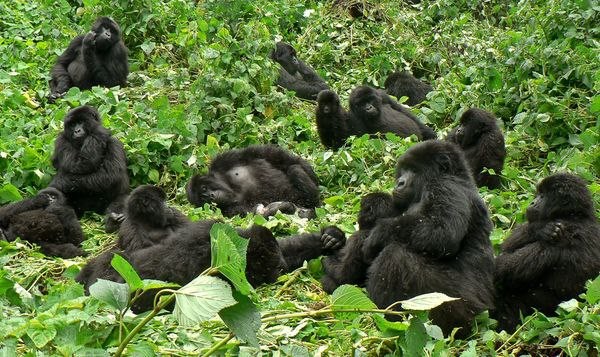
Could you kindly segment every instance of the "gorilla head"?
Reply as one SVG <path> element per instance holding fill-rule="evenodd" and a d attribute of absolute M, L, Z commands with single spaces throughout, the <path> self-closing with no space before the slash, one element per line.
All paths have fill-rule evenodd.
<path fill-rule="evenodd" d="M 272 51 L 270 55 L 271 59 L 279 63 L 289 74 L 294 75 L 298 71 L 299 61 L 296 55 L 296 50 L 290 45 L 286 43 L 282 42 L 277 42 L 275 50 Z"/>
<path fill-rule="evenodd" d="M 492 114 L 478 108 L 472 108 L 468 110 L 461 116 L 460 123 L 456 130 L 456 143 L 460 145 L 463 148 L 468 148 L 477 142 L 481 136 L 497 127 L 496 119 Z"/>
<path fill-rule="evenodd" d="M 317 113 L 320 113 L 328 115 L 338 113 L 340 110 L 340 100 L 337 94 L 330 90 L 324 90 L 318 93 L 317 100 Z"/>
<path fill-rule="evenodd" d="M 76 148 L 81 148 L 86 138 L 93 133 L 94 135 L 103 134 L 107 136 L 110 135 L 108 130 L 101 125 L 100 116 L 96 108 L 85 105 L 73 109 L 69 111 L 64 120 L 64 131 L 66 135 L 66 139 Z"/>
<path fill-rule="evenodd" d="M 162 189 L 156 186 L 150 185 L 144 185 L 138 187 L 131 192 L 126 204 L 126 213 L 128 218 L 142 222 L 146 222 L 150 225 L 163 226 L 165 225 L 166 217 L 165 211 L 166 207 L 166 195 Z"/>
<path fill-rule="evenodd" d="M 381 113 L 382 99 L 375 89 L 367 86 L 359 86 L 352 91 L 349 98 L 350 106 L 351 111 L 357 115 L 358 117 L 370 120 L 379 120 Z"/>
<path fill-rule="evenodd" d="M 91 30 L 95 35 L 93 42 L 97 51 L 103 52 L 109 50 L 115 44 L 120 41 L 121 37 L 121 31 L 118 24 L 114 21 L 108 17 L 99 17 L 93 25 Z"/>

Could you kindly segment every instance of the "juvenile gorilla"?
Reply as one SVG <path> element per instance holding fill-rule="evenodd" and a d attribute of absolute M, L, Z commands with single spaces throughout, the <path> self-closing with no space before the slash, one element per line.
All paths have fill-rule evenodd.
<path fill-rule="evenodd" d="M 318 93 L 322 90 L 330 89 L 325 82 L 315 71 L 315 70 L 302 61 L 297 58 L 295 49 L 289 44 L 282 42 L 277 42 L 275 50 L 270 55 L 271 59 L 277 62 L 281 65 L 279 77 L 276 84 L 289 90 L 294 91 L 299 98 L 311 100 L 315 100 Z"/>
<path fill-rule="evenodd" d="M 324 90 L 319 93 L 317 97 L 316 118 L 316 124 L 320 139 L 323 145 L 332 149 L 337 149 L 344 145 L 345 141 L 348 137 L 353 135 L 360 136 L 368 132 L 365 125 L 353 115 L 342 107 L 338 95 L 332 91 L 328 90 Z"/>
<path fill-rule="evenodd" d="M 451 131 L 448 135 L 447 140 L 456 144 L 461 147 L 469 164 L 478 187 L 485 186 L 491 189 L 500 187 L 500 177 L 498 176 L 502 170 L 506 154 L 504 138 L 503 134 L 498 125 L 496 118 L 492 114 L 477 108 L 471 108 L 462 115 L 460 121 L 460 125 Z M 493 169 L 495 174 L 488 173 L 484 168 Z"/>
<path fill-rule="evenodd" d="M 195 175 L 188 184 L 186 189 L 188 199 L 193 205 L 200 207 L 206 203 L 215 202 L 226 217 L 252 212 L 267 216 L 275 214 L 279 210 L 284 213 L 293 213 L 297 211 L 300 216 L 309 217 L 314 216 L 314 208 L 320 204 L 317 178 L 310 164 L 302 158 L 293 155 L 281 148 L 273 145 L 254 145 L 243 149 L 236 149 L 225 152 L 217 156 L 210 165 L 209 172 L 205 175 Z"/>
<path fill-rule="evenodd" d="M 121 38 L 121 31 L 117 23 L 108 17 L 101 17 L 93 25 L 91 31 L 85 35 L 80 35 L 73 39 L 66 50 L 58 59 L 51 71 L 50 92 L 50 101 L 63 96 L 72 87 L 77 87 L 81 89 L 88 89 L 96 85 L 111 87 L 119 85 L 124 86 L 129 72 L 128 63 L 128 51 Z"/>
<path fill-rule="evenodd" d="M 56 139 L 52 163 L 57 172 L 50 184 L 65 194 L 68 203 L 75 211 L 78 217 L 82 216 L 84 212 L 91 211 L 102 214 L 107 213 L 107 227 L 111 225 L 111 220 L 121 219 L 121 214 L 116 208 L 121 206 L 129 190 L 129 180 L 124 149 L 120 141 L 111 135 L 110 131 L 101 125 L 99 113 L 94 107 L 82 106 L 69 111 L 64 120 L 64 129 Z"/>
<path fill-rule="evenodd" d="M 501 254 L 496 258 L 495 283 L 497 291 L 496 308 L 491 315 L 499 321 L 499 328 L 512 332 L 520 320 L 519 313 L 525 316 L 531 314 L 535 309 L 547 315 L 553 315 L 559 303 L 576 297 L 583 292 L 586 280 L 595 278 L 600 272 L 600 224 L 596 217 L 591 195 L 583 179 L 571 174 L 562 173 L 548 176 L 538 185 L 536 197 L 527 210 L 526 214 L 528 222 L 517 227 L 511 235 L 503 242 Z"/>
<path fill-rule="evenodd" d="M 439 141 L 428 141 L 413 146 L 399 159 L 396 171 L 396 186 L 391 194 L 386 198 L 380 194 L 373 201 L 374 213 L 361 212 L 361 229 L 348 242 L 348 246 L 355 245 L 354 250 L 343 248 L 344 255 L 338 254 L 335 259 L 325 261 L 324 266 L 327 274 L 323 281 L 326 290 L 331 291 L 341 284 L 349 282 L 360 284 L 365 280 L 367 290 L 372 300 L 381 308 L 386 308 L 396 301 L 410 298 L 424 293 L 439 292 L 461 299 L 443 304 L 430 312 L 431 319 L 447 334 L 455 327 L 460 327 L 458 334 L 463 337 L 469 334 L 473 316 L 493 306 L 493 255 L 489 236 L 492 226 L 485 204 L 479 196 L 461 150 L 453 144 Z M 363 269 L 355 268 L 362 264 Z"/>
<path fill-rule="evenodd" d="M 42 190 L 34 197 L 10 204 L 0 208 L 0 237 L 10 241 L 20 238 L 39 245 L 43 254 L 68 258 L 87 254 L 79 247 L 84 238 L 82 230 L 73 209 L 66 205 L 65 198 L 61 192 L 54 188 L 47 188 Z"/>
<path fill-rule="evenodd" d="M 386 92 L 398 98 L 404 96 L 408 97 L 407 104 L 411 106 L 419 104 L 425 100 L 427 94 L 433 90 L 432 86 L 416 78 L 410 73 L 406 71 L 396 72 L 389 75 L 384 84 Z"/>
<path fill-rule="evenodd" d="M 383 133 L 390 132 L 402 137 L 407 137 L 414 134 L 421 140 L 435 139 L 436 135 L 434 131 L 423 123 L 413 114 L 407 109 L 387 95 L 384 91 L 375 89 L 367 86 L 359 86 L 352 91 L 349 100 L 350 108 L 353 115 L 364 124 L 367 129 L 368 133 Z"/>

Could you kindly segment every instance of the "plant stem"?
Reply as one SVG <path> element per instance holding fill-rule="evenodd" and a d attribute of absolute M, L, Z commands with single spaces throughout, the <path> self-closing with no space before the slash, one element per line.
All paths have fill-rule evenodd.
<path fill-rule="evenodd" d="M 293 318 L 312 317 L 334 313 L 339 312 L 369 313 L 381 313 L 391 315 L 399 316 L 403 316 L 408 313 L 404 311 L 397 311 L 381 309 L 362 309 L 358 308 L 352 309 L 336 309 L 328 308 L 319 310 L 285 314 L 276 315 L 268 317 L 262 318 L 261 321 L 263 323 L 280 319 Z"/>
<path fill-rule="evenodd" d="M 233 335 L 235 334 L 231 333 L 229 335 L 214 345 L 207 351 L 202 355 L 202 357 L 206 357 L 210 356 L 216 351 L 223 346 L 228 342 L 235 336 Z"/>

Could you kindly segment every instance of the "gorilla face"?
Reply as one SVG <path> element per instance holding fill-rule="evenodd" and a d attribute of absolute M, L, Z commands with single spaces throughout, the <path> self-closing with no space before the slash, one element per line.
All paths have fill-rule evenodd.
<path fill-rule="evenodd" d="M 92 28 L 92 32 L 94 32 L 95 36 L 94 43 L 97 50 L 102 51 L 106 51 L 112 47 L 116 43 L 120 40 L 120 30 L 118 26 L 114 21 L 107 17 L 102 17 L 96 21 Z"/>
<path fill-rule="evenodd" d="M 299 62 L 296 56 L 296 52 L 294 48 L 288 44 L 281 42 L 276 43 L 276 48 L 271 54 L 271 58 L 277 62 L 291 75 L 295 75 L 298 70 Z"/>
<path fill-rule="evenodd" d="M 85 138 L 91 133 L 99 130 L 100 116 L 96 109 L 88 106 L 81 106 L 83 107 L 76 108 L 70 111 L 65 118 L 64 123 L 64 129 L 68 139 L 74 146 L 80 148 Z"/>
<path fill-rule="evenodd" d="M 206 175 L 195 178 L 193 185 L 197 188 L 198 202 L 199 207 L 204 204 L 213 202 L 217 204 L 228 204 L 237 203 L 237 200 L 235 192 L 225 179 L 216 175 Z"/>
<path fill-rule="evenodd" d="M 398 175 L 395 186 L 392 193 L 394 203 L 399 210 L 404 211 L 414 202 L 419 200 L 420 185 L 417 179 L 417 175 L 413 169 L 403 167 L 398 170 Z"/>
<path fill-rule="evenodd" d="M 324 114 L 330 114 L 339 112 L 340 104 L 339 97 L 332 91 L 328 90 L 324 90 L 318 93 L 317 100 L 317 111 L 318 111 Z"/>
<path fill-rule="evenodd" d="M 380 117 L 382 102 L 382 98 L 378 94 L 375 89 L 365 86 L 361 86 L 353 90 L 349 99 L 351 111 L 361 118 L 376 120 Z"/>
<path fill-rule="evenodd" d="M 56 189 L 51 187 L 42 190 L 37 194 L 43 196 L 47 198 L 48 200 L 48 205 L 55 204 L 53 203 L 59 204 L 63 204 L 65 203 L 65 199 L 63 193 Z"/>

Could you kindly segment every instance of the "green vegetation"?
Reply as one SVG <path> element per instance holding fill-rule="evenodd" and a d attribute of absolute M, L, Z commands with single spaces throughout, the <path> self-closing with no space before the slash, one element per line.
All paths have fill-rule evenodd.
<path fill-rule="evenodd" d="M 278 68 L 267 57 L 277 38 L 292 43 L 301 58 L 312 65 L 345 101 L 350 90 L 360 84 L 381 85 L 389 71 L 404 67 L 423 74 L 437 90 L 413 112 L 445 134 L 466 108 L 476 106 L 495 113 L 504 123 L 508 155 L 501 190 L 480 190 L 489 207 L 495 227 L 491 239 L 496 247 L 524 217 L 523 213 L 533 196 L 535 183 L 548 174 L 563 170 L 573 171 L 588 181 L 597 207 L 600 202 L 600 3 L 596 0 L 536 0 L 515 2 L 458 0 L 427 0 L 415 7 L 395 0 L 373 1 L 366 18 L 353 20 L 342 7 L 331 7 L 331 1 L 301 0 L 142 0 L 41 0 L 33 2 L 19 0 L 0 2 L 0 205 L 29 196 L 46 186 L 54 172 L 49 160 L 66 111 L 75 106 L 89 104 L 98 107 L 104 123 L 125 144 L 133 187 L 146 182 L 163 186 L 172 203 L 194 220 L 217 216 L 212 209 L 193 209 L 185 200 L 184 185 L 194 172 L 207 170 L 210 158 L 220 151 L 255 143 L 276 143 L 308 159 L 315 166 L 325 203 L 311 222 L 292 216 L 232 218 L 224 221 L 235 227 L 257 222 L 283 236 L 333 223 L 349 233 L 353 232 L 360 194 L 391 188 L 394 162 L 414 142 L 389 135 L 381 139 L 356 138 L 338 152 L 326 151 L 319 142 L 314 122 L 314 103 L 301 101 L 273 86 Z M 597 355 L 600 342 L 600 279 L 595 280 L 584 297 L 561 304 L 557 318 L 535 314 L 513 335 L 494 332 L 485 313 L 478 318 L 478 330 L 468 342 L 442 337 L 438 328 L 427 325 L 424 313 L 405 314 L 406 322 L 386 323 L 359 290 L 348 287 L 330 297 L 321 290 L 318 280 L 321 273 L 318 260 L 249 295 L 251 300 L 235 293 L 237 304 L 220 312 L 221 318 L 198 323 L 207 312 L 198 310 L 198 302 L 177 303 L 184 313 L 194 312 L 197 318 L 189 323 L 177 313 L 135 316 L 125 311 L 129 289 L 145 286 L 123 261 L 114 262 L 129 277 L 122 288 L 109 284 L 99 295 L 112 291 L 113 296 L 84 297 L 83 288 L 72 280 L 86 259 L 48 259 L 25 243 L 0 243 L 0 355 L 107 355 L 124 347 L 127 355 L 227 353 L 245 355 L 379 355 L 388 354 L 452 356 L 531 354 Z M 50 67 L 75 35 L 86 32 L 99 15 L 110 15 L 121 25 L 130 54 L 131 72 L 126 89 L 70 90 L 65 98 L 52 105 L 46 102 Z M 83 248 L 94 255 L 109 247 L 115 236 L 104 234 L 100 215 L 88 215 L 81 221 L 87 238 Z M 230 249 L 218 254 L 240 254 L 234 235 L 223 233 L 212 239 L 231 239 Z M 190 287 L 214 283 L 212 276 L 202 276 Z M 204 295 L 219 296 L 229 285 L 215 292 L 203 291 Z M 240 278 L 236 267 L 231 267 L 231 276 Z"/>

